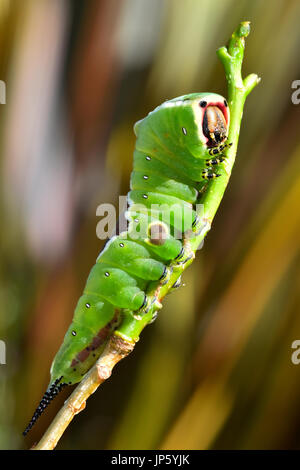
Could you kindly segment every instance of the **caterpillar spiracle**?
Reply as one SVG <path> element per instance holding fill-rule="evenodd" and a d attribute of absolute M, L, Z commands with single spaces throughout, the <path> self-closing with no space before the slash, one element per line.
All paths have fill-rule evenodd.
<path fill-rule="evenodd" d="M 170 277 L 171 263 L 177 262 L 184 263 L 187 257 L 179 233 L 183 234 L 187 230 L 197 233 L 199 219 L 194 209 L 200 192 L 206 191 L 208 180 L 222 176 L 222 163 L 225 158 L 222 152 L 228 146 L 229 108 L 227 102 L 221 95 L 212 93 L 192 93 L 165 102 L 135 124 L 136 143 L 128 199 L 129 208 L 127 214 L 128 225 L 126 233 L 122 233 L 109 240 L 90 271 L 83 293 L 76 306 L 72 322 L 65 335 L 64 340 L 53 361 L 50 372 L 51 380 L 47 390 L 23 434 L 27 434 L 46 407 L 64 386 L 78 383 L 98 359 L 108 338 L 119 323 L 124 309 L 128 309 L 140 315 L 149 308 L 146 292 L 147 285 L 152 281 L 163 283 Z M 184 210 L 185 218 L 184 224 L 175 217 L 165 220 L 164 208 L 175 207 Z M 146 220 L 146 233 L 139 229 Z M 138 237 L 133 235 L 140 233 Z"/>

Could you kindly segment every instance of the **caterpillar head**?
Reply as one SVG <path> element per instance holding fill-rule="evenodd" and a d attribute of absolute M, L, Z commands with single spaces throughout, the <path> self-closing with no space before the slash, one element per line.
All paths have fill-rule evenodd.
<path fill-rule="evenodd" d="M 220 95 L 211 93 L 209 94 L 200 93 L 197 98 L 193 100 L 193 107 L 198 127 L 198 134 L 200 139 L 206 148 L 210 149 L 219 145 L 226 141 L 228 136 L 229 122 L 230 117 L 228 104 L 225 98 Z"/>

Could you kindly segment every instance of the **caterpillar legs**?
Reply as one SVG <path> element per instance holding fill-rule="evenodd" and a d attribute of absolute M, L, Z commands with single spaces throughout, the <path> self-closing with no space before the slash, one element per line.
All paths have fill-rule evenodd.
<path fill-rule="evenodd" d="M 206 166 L 216 165 L 224 161 L 225 161 L 225 157 L 221 155 L 222 156 L 215 157 L 211 159 L 206 160 Z"/>
<path fill-rule="evenodd" d="M 232 143 L 225 143 L 221 144 L 216 147 L 209 149 L 209 154 L 215 157 L 208 159 L 207 159 L 205 163 L 207 167 L 210 167 L 222 163 L 227 158 L 223 155 L 219 154 L 226 148 L 232 147 Z M 220 174 L 216 173 L 210 168 L 205 168 L 202 172 L 202 178 L 205 179 L 212 179 L 221 176 Z"/>
<path fill-rule="evenodd" d="M 219 154 L 226 148 L 228 148 L 232 146 L 232 143 L 224 143 L 210 149 L 209 152 L 210 155 L 215 155 Z"/>
<path fill-rule="evenodd" d="M 148 313 L 150 309 L 154 306 L 158 309 L 160 310 L 162 308 L 162 304 L 159 302 L 155 296 L 151 297 L 148 297 L 146 294 L 145 296 L 144 302 L 143 304 L 138 311 L 137 310 L 135 315 L 134 315 L 136 319 L 141 319 L 142 316 Z"/>
<path fill-rule="evenodd" d="M 178 267 L 179 267 L 185 264 L 190 260 L 195 258 L 195 253 L 191 250 L 183 246 L 181 251 L 177 257 L 175 259 L 173 264 L 172 265 L 175 270 L 177 266 Z"/>
<path fill-rule="evenodd" d="M 179 276 L 179 277 L 172 286 L 171 289 L 173 290 L 177 289 L 182 286 L 181 276 Z"/>
<path fill-rule="evenodd" d="M 207 170 L 209 169 L 204 169 L 202 172 L 202 178 L 205 179 L 213 179 L 218 177 L 222 175 L 220 174 L 218 174 L 214 172 Z"/>
<path fill-rule="evenodd" d="M 164 273 L 163 274 L 159 280 L 161 283 L 161 285 L 163 285 L 167 284 L 171 276 L 173 269 L 172 271 L 172 267 L 165 267 Z"/>

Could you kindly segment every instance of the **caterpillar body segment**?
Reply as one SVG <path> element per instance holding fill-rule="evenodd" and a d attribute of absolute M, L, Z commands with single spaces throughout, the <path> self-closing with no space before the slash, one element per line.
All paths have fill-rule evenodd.
<path fill-rule="evenodd" d="M 199 195 L 210 188 L 210 179 L 223 175 L 217 168 L 222 166 L 224 158 L 220 153 L 228 146 L 227 137 L 229 122 L 229 109 L 226 101 L 221 95 L 210 93 L 192 93 L 165 102 L 133 126 L 137 137 L 128 197 L 129 208 L 126 215 L 128 222 L 128 230 L 111 239 L 100 254 L 88 277 L 83 294 L 78 301 L 72 322 L 66 333 L 62 344 L 52 363 L 50 384 L 25 433 L 30 429 L 44 409 L 64 385 L 78 383 L 99 357 L 108 339 L 122 319 L 123 311 L 130 312 L 136 317 L 143 314 L 156 299 L 147 298 L 146 293 L 150 282 L 167 282 L 173 269 L 195 256 L 193 252 L 186 252 L 183 242 L 188 233 L 198 234 L 200 221 L 195 208 Z M 213 172 L 208 166 L 214 166 Z"/>
<path fill-rule="evenodd" d="M 114 266 L 118 266 L 132 276 L 145 281 L 156 280 L 161 278 L 165 269 L 165 265 L 160 261 L 153 259 L 149 250 L 143 245 L 127 239 L 121 242 L 118 237 L 111 242 L 109 248 L 98 259 L 98 263 L 106 263 Z M 140 286 L 144 286 L 146 284 L 140 281 Z"/>
<path fill-rule="evenodd" d="M 128 236 L 134 239 L 140 238 L 139 242 L 146 246 L 149 251 L 153 256 L 167 264 L 178 256 L 182 249 L 182 243 L 180 239 L 177 239 L 170 235 L 170 228 L 167 224 L 155 217 L 149 211 L 141 212 L 137 209 L 133 212 L 128 212 L 127 217 L 129 221 L 128 230 Z"/>
<path fill-rule="evenodd" d="M 198 195 L 198 191 L 192 186 L 170 178 L 166 178 L 165 176 L 158 173 L 149 171 L 149 168 L 148 171 L 134 170 L 131 176 L 131 188 L 134 188 L 135 191 L 140 190 L 143 194 L 147 188 L 147 193 L 150 192 L 156 194 L 164 195 L 169 196 L 182 200 L 186 203 L 194 204 L 197 200 Z"/>

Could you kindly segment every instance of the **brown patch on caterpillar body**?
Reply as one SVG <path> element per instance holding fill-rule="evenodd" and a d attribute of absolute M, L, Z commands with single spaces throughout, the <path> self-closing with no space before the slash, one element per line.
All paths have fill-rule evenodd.
<path fill-rule="evenodd" d="M 110 322 L 104 327 L 100 329 L 96 336 L 92 340 L 92 341 L 88 346 L 78 353 L 71 363 L 72 368 L 80 362 L 84 362 L 89 356 L 91 352 L 103 345 L 112 330 L 117 324 L 119 316 L 120 311 L 116 308 L 114 316 Z"/>
<path fill-rule="evenodd" d="M 168 236 L 168 231 L 166 227 L 163 223 L 159 222 L 155 222 L 149 225 L 149 238 L 150 242 L 154 245 L 160 246 L 164 244 Z"/>

